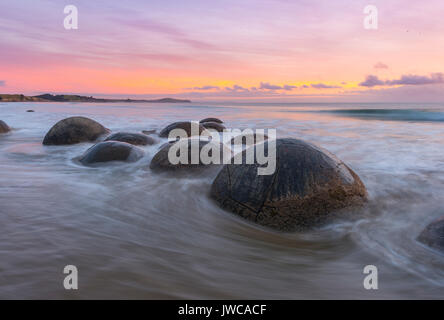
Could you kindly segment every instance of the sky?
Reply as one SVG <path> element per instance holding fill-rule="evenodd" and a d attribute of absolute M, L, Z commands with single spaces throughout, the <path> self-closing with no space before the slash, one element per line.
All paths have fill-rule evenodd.
<path fill-rule="evenodd" d="M 444 0 L 415 1 L 409 0 L 334 0 L 161 0 L 125 0 L 1 0 L 0 5 L 0 93 L 22 93 L 31 95 L 43 93 L 72 93 L 111 97 L 177 97 L 195 100 L 230 100 L 281 101 L 444 102 Z M 78 10 L 78 29 L 64 29 L 65 5 L 74 5 Z M 378 9 L 377 29 L 364 28 L 364 21 L 368 15 L 363 10 L 370 4 Z"/>

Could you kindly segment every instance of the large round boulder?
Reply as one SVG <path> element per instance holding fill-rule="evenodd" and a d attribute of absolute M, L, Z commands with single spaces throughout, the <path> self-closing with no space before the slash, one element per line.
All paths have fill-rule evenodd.
<path fill-rule="evenodd" d="M 2 133 L 6 133 L 10 131 L 10 128 L 4 121 L 0 120 L 0 134 Z"/>
<path fill-rule="evenodd" d="M 365 187 L 358 176 L 347 166 L 330 153 L 312 144 L 300 140 L 288 138 L 268 141 L 248 148 L 241 153 L 242 164 L 229 164 L 225 165 L 214 181 L 211 188 L 211 197 L 217 201 L 221 206 L 253 222 L 282 231 L 304 230 L 321 224 L 328 220 L 337 210 L 357 205 L 361 205 L 365 202 L 367 194 Z M 246 164 L 246 153 L 253 151 L 256 156 L 257 151 L 265 150 L 269 155 L 275 145 L 275 169 L 267 174 L 258 175 L 258 168 L 273 168 L 270 157 L 268 165 L 264 160 L 261 165 L 255 156 L 253 164 Z"/>
<path fill-rule="evenodd" d="M 110 131 L 97 122 L 85 117 L 71 117 L 60 121 L 53 126 L 46 135 L 43 141 L 43 145 L 69 145 L 84 142 L 90 142 L 94 141 L 102 135 L 108 133 Z"/>
<path fill-rule="evenodd" d="M 206 123 L 202 123 L 202 125 L 205 129 L 212 130 L 219 132 L 223 132 L 226 128 L 225 126 L 219 123 L 215 122 L 204 122 Z"/>
<path fill-rule="evenodd" d="M 438 250 L 444 254 L 444 217 L 441 218 L 433 222 L 426 227 L 419 236 L 417 240 L 432 248 Z"/>
<path fill-rule="evenodd" d="M 188 137 L 197 136 L 202 134 L 205 130 L 205 128 L 200 124 L 196 122 L 187 121 L 184 121 L 180 122 L 176 122 L 169 125 L 160 131 L 159 136 L 165 138 L 169 137 L 170 132 L 175 129 L 181 129 L 185 131 L 187 136 Z"/>
<path fill-rule="evenodd" d="M 206 118 L 200 121 L 201 124 L 208 122 L 215 122 L 221 124 L 223 123 L 223 121 L 217 118 L 211 117 L 210 118 Z"/>
<path fill-rule="evenodd" d="M 151 145 L 155 143 L 155 140 L 151 137 L 148 136 L 144 134 L 138 133 L 119 132 L 111 135 L 104 140 L 107 141 L 116 141 L 125 142 L 134 145 Z"/>
<path fill-rule="evenodd" d="M 111 141 L 101 142 L 93 146 L 86 151 L 79 159 L 80 162 L 85 165 L 90 165 L 96 163 L 115 161 L 133 162 L 137 161 L 144 156 L 144 152 L 139 148 L 127 143 L 123 142 Z"/>
<path fill-rule="evenodd" d="M 216 165 L 221 165 L 224 163 L 224 159 L 229 160 L 232 155 L 231 150 L 222 143 L 199 139 L 183 139 L 178 141 L 164 144 L 153 158 L 150 164 L 150 168 L 154 170 L 169 170 L 205 168 L 213 167 Z M 207 155 L 216 161 L 208 161 L 201 157 L 201 155 Z M 193 156 L 196 160 L 193 163 Z M 182 155 L 182 160 L 178 160 Z"/>

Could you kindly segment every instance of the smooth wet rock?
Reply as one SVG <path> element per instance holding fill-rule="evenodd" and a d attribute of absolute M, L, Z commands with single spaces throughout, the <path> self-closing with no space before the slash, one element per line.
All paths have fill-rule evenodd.
<path fill-rule="evenodd" d="M 226 160 L 231 158 L 231 150 L 221 143 L 198 139 L 183 139 L 178 141 L 169 143 L 165 143 L 153 158 L 150 164 L 150 168 L 154 170 L 169 170 L 206 168 L 207 167 L 212 167 L 223 164 L 224 156 Z M 219 164 L 212 163 L 208 164 L 202 162 L 200 156 L 198 159 L 198 163 L 194 164 L 191 163 L 191 158 L 192 148 L 191 141 L 194 141 L 198 147 L 199 156 L 204 146 L 208 148 L 217 145 L 220 151 L 218 158 L 219 160 Z M 174 164 L 170 162 L 169 156 L 169 152 L 172 147 L 177 148 L 176 155 L 180 156 L 180 146 L 187 150 L 187 163 L 182 163 Z M 208 154 L 212 155 L 211 150 Z"/>
<path fill-rule="evenodd" d="M 2 133 L 6 133 L 10 131 L 11 130 L 10 128 L 4 121 L 0 120 L 0 134 Z"/>
<path fill-rule="evenodd" d="M 142 133 L 148 135 L 156 133 L 156 130 L 154 129 L 152 130 L 142 130 Z"/>
<path fill-rule="evenodd" d="M 143 150 L 128 143 L 123 142 L 111 141 L 107 141 L 105 142 L 101 142 L 88 149 L 79 159 L 80 162 L 85 165 L 114 161 L 133 162 L 137 161 L 144 156 Z"/>
<path fill-rule="evenodd" d="M 110 131 L 97 122 L 85 117 L 71 117 L 60 121 L 53 126 L 46 135 L 43 141 L 43 145 L 69 145 L 84 142 L 92 142 L 99 138 L 103 134 L 109 133 Z"/>
<path fill-rule="evenodd" d="M 257 169 L 260 165 L 255 160 L 255 164 L 245 164 L 245 156 L 248 149 L 255 148 L 261 145 L 253 146 L 243 151 L 243 164 L 226 164 L 214 181 L 211 188 L 211 197 L 217 201 L 221 206 L 239 215 L 244 218 L 264 226 L 283 231 L 289 231 L 304 230 L 322 224 L 331 218 L 334 212 L 340 209 L 361 205 L 365 202 L 367 193 L 364 185 L 358 176 L 348 167 L 344 163 L 328 152 L 307 142 L 295 139 L 277 139 L 276 144 L 276 169 L 272 175 L 258 175 Z M 267 141 L 262 145 L 267 149 L 271 141 Z"/>
<path fill-rule="evenodd" d="M 152 137 L 146 136 L 148 135 L 137 133 L 120 132 L 113 134 L 106 138 L 105 141 L 116 141 L 125 142 L 134 145 L 151 145 L 155 143 L 155 141 Z"/>
<path fill-rule="evenodd" d="M 264 134 L 254 133 L 252 134 L 240 135 L 232 138 L 229 144 L 234 145 L 245 145 L 250 146 L 255 144 L 264 142 L 264 141 L 268 140 L 268 136 Z"/>
<path fill-rule="evenodd" d="M 176 122 L 169 125 L 160 131 L 159 136 L 165 138 L 167 138 L 168 137 L 170 132 L 175 129 L 182 129 L 186 132 L 188 137 L 191 137 L 192 135 L 196 136 L 202 134 L 205 130 L 205 128 L 201 125 L 197 123 L 193 123 L 196 127 L 196 134 L 192 133 L 192 123 L 189 121 L 185 121 L 181 122 Z"/>
<path fill-rule="evenodd" d="M 218 132 L 223 132 L 226 128 L 225 126 L 219 123 L 215 122 L 206 122 L 202 123 L 202 125 L 205 129 L 211 130 L 214 130 Z"/>
<path fill-rule="evenodd" d="M 439 219 L 433 222 L 426 227 L 419 236 L 418 240 L 429 247 L 437 250 L 444 253 L 444 216 Z"/>
<path fill-rule="evenodd" d="M 210 118 L 206 118 L 200 121 L 200 123 L 213 122 L 215 122 L 221 124 L 223 123 L 223 121 L 217 118 L 211 117 Z"/>

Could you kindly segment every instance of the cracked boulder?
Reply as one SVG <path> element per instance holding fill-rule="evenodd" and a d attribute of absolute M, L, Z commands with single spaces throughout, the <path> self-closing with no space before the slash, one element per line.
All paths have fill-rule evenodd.
<path fill-rule="evenodd" d="M 418 240 L 429 247 L 437 250 L 444 253 L 444 217 L 443 217 L 433 222 L 426 227 L 419 236 Z"/>
<path fill-rule="evenodd" d="M 43 141 L 43 145 L 69 145 L 84 142 L 92 142 L 99 138 L 101 135 L 109 133 L 109 130 L 97 122 L 85 117 L 71 117 L 60 121 L 53 126 L 46 135 Z"/>
<path fill-rule="evenodd" d="M 119 132 L 111 135 L 104 140 L 107 141 L 116 141 L 125 142 L 134 145 L 152 145 L 156 142 L 155 141 L 152 137 L 147 136 L 146 134 L 138 133 Z"/>
<path fill-rule="evenodd" d="M 144 156 L 144 151 L 139 148 L 127 143 L 123 142 L 111 141 L 101 142 L 88 149 L 80 158 L 79 161 L 84 165 L 89 165 L 106 162 L 114 161 L 133 162 L 137 161 Z"/>
<path fill-rule="evenodd" d="M 248 148 L 242 152 L 242 164 L 229 164 L 225 165 L 212 184 L 210 195 L 224 208 L 246 219 L 267 227 L 282 231 L 293 231 L 309 229 L 326 222 L 337 210 L 361 205 L 365 202 L 367 194 L 365 186 L 357 175 L 345 164 L 327 151 L 304 141 L 290 138 L 276 140 L 276 168 L 272 174 L 264 175 L 258 175 L 258 167 L 267 167 L 267 164 L 259 164 L 257 160 L 252 164 L 245 164 L 246 152 L 251 149 L 256 152 L 259 145 L 266 150 L 274 145 L 270 141 Z"/>

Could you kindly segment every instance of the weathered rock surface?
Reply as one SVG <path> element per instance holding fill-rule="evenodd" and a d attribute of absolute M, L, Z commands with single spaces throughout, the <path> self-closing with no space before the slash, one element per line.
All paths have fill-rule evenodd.
<path fill-rule="evenodd" d="M 0 120 L 0 134 L 2 133 L 6 133 L 10 131 L 10 128 L 4 121 Z"/>
<path fill-rule="evenodd" d="M 218 165 L 218 164 L 203 162 L 199 156 L 197 163 L 192 164 L 192 141 L 196 142 L 196 150 L 198 150 L 198 156 L 205 146 L 205 149 L 211 157 L 213 152 L 209 149 L 214 147 L 216 151 L 220 151 L 217 157 L 220 164 L 223 164 L 224 154 L 226 159 L 231 159 L 231 150 L 221 143 L 217 143 L 209 141 L 196 139 L 183 139 L 176 142 L 166 143 L 153 158 L 150 164 L 150 168 L 154 170 L 169 170 L 205 168 Z M 185 159 L 186 159 L 185 163 L 171 163 L 169 157 L 170 148 L 175 148 L 177 157 L 179 157 L 181 148 L 187 152 Z"/>
<path fill-rule="evenodd" d="M 283 231 L 304 230 L 318 225 L 326 221 L 336 210 L 363 204 L 366 199 L 366 189 L 359 177 L 341 161 L 326 151 L 304 141 L 295 139 L 277 139 L 276 144 L 276 171 L 270 175 L 258 175 L 257 169 L 260 165 L 255 160 L 255 164 L 245 164 L 245 157 L 247 150 L 258 146 L 253 146 L 243 151 L 244 164 L 226 164 L 214 181 L 211 190 L 211 197 L 217 201 L 221 206 L 249 220 L 268 227 Z M 268 141 L 263 143 L 266 151 L 270 142 Z"/>
<path fill-rule="evenodd" d="M 264 134 L 252 133 L 254 134 L 249 134 L 237 136 L 232 138 L 230 142 L 231 145 L 246 145 L 248 146 L 263 142 L 266 140 L 268 140 L 268 136 Z"/>
<path fill-rule="evenodd" d="M 426 227 L 419 236 L 417 240 L 424 244 L 443 253 L 444 253 L 444 216 L 439 219 L 433 222 Z"/>
<path fill-rule="evenodd" d="M 201 125 L 206 129 L 210 130 L 214 130 L 218 132 L 223 132 L 226 128 L 225 126 L 219 123 L 215 122 L 206 122 Z"/>
<path fill-rule="evenodd" d="M 155 140 L 151 137 L 148 136 L 144 134 L 138 133 L 119 132 L 111 135 L 104 140 L 107 141 L 116 141 L 125 142 L 134 145 L 151 145 L 155 143 Z"/>
<path fill-rule="evenodd" d="M 110 131 L 97 122 L 85 117 L 71 117 L 60 121 L 53 126 L 46 135 L 43 141 L 43 145 L 69 145 L 84 142 L 92 142 L 104 134 L 108 133 Z"/>
<path fill-rule="evenodd" d="M 123 142 L 111 141 L 101 142 L 88 149 L 80 158 L 79 160 L 82 164 L 87 165 L 98 163 L 114 161 L 134 162 L 142 158 L 144 154 L 143 150 L 128 143 Z"/>
<path fill-rule="evenodd" d="M 221 124 L 223 123 L 223 121 L 217 118 L 211 117 L 210 118 L 206 118 L 200 121 L 200 123 L 213 122 L 215 122 Z"/>
<path fill-rule="evenodd" d="M 169 125 L 160 131 L 159 135 L 160 137 L 167 138 L 172 130 L 177 129 L 182 129 L 186 132 L 188 137 L 195 136 L 202 134 L 205 130 L 205 128 L 201 125 L 197 123 L 191 124 L 193 123 L 188 121 L 185 121 L 181 122 L 176 122 Z M 196 133 L 192 132 L 192 126 L 193 124 L 196 128 Z"/>

